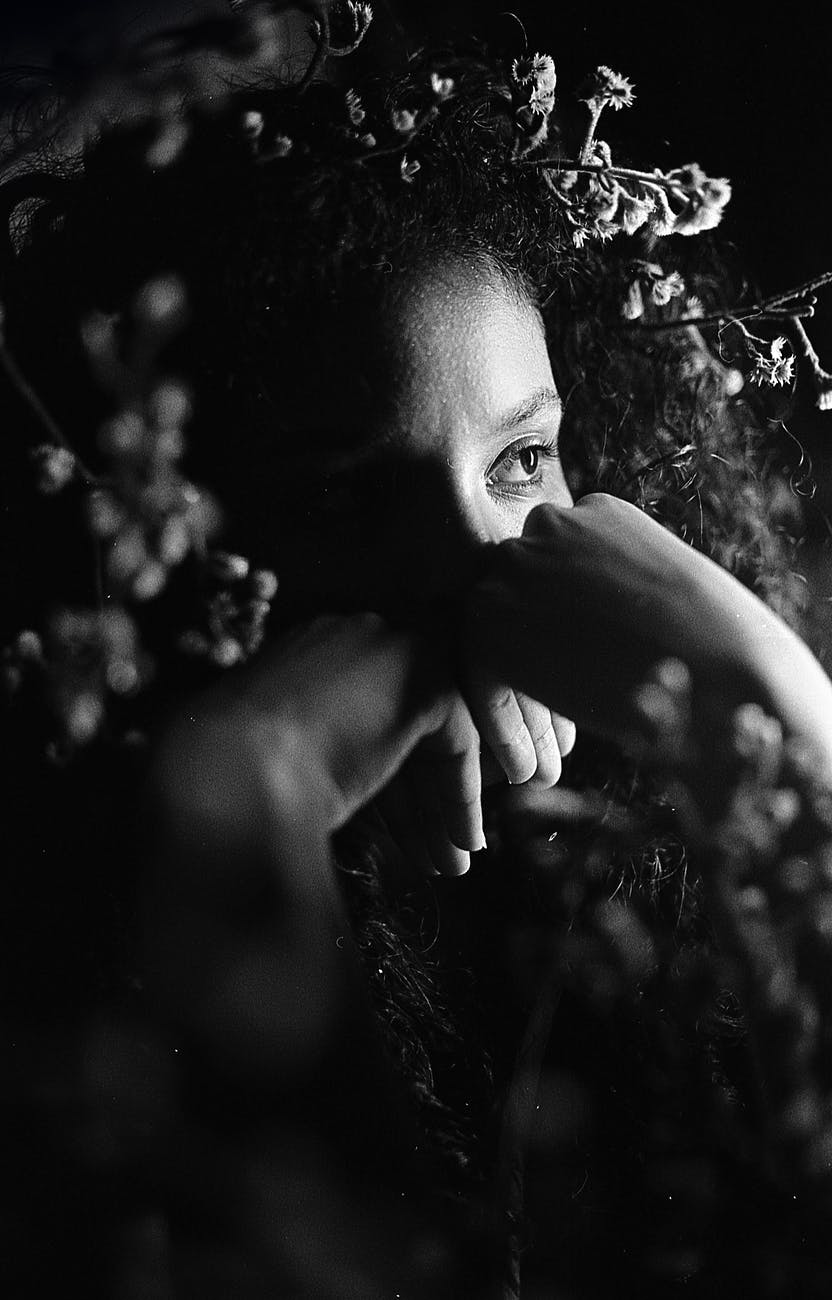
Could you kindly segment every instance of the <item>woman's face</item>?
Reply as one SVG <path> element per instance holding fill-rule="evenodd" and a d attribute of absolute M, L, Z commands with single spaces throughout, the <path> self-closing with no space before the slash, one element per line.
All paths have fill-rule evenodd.
<path fill-rule="evenodd" d="M 285 597 L 306 607 L 412 612 L 424 604 L 453 595 L 473 573 L 483 546 L 519 535 L 529 512 L 539 503 L 572 504 L 557 452 L 561 404 L 555 387 L 540 315 L 527 299 L 497 276 L 456 267 L 439 269 L 409 287 L 369 330 L 359 328 L 341 346 L 338 368 L 345 382 L 323 383 L 306 404 L 307 429 L 281 469 L 292 498 L 281 506 L 292 522 L 283 538 L 278 562 Z"/>

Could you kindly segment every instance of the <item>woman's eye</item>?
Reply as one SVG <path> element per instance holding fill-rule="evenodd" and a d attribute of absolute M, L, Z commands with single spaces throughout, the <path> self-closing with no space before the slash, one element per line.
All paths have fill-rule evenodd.
<path fill-rule="evenodd" d="M 489 486 L 517 486 L 522 487 L 536 484 L 542 480 L 544 459 L 548 457 L 556 458 L 557 454 L 554 444 L 535 443 L 518 446 L 509 447 L 492 467 L 487 478 Z"/>

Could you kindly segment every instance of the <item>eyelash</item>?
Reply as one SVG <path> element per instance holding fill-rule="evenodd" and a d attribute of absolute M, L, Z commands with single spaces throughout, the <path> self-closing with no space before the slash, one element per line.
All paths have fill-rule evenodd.
<path fill-rule="evenodd" d="M 537 436 L 512 444 L 504 450 L 488 471 L 486 482 L 491 489 L 505 495 L 522 495 L 537 488 L 543 480 L 546 466 L 544 462 L 555 462 L 560 460 L 556 438 L 545 439 Z M 533 476 L 525 480 L 498 484 L 493 477 L 501 467 L 512 466 L 518 462 L 523 453 L 528 451 L 536 451 L 539 455 L 540 461 Z"/>

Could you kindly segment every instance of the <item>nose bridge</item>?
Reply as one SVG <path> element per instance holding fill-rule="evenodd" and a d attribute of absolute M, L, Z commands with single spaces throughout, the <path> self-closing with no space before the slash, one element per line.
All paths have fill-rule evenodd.
<path fill-rule="evenodd" d="M 408 525 L 408 585 L 416 596 L 428 600 L 450 595 L 464 587 L 476 575 L 485 546 L 497 540 L 484 501 L 466 485 L 461 475 L 447 462 L 440 466 L 422 466 L 412 472 L 419 474 L 418 484 L 411 480 L 409 495 L 414 507 Z"/>

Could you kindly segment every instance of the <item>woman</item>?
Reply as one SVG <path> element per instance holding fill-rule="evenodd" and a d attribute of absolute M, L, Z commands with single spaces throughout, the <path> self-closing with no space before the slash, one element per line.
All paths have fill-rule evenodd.
<path fill-rule="evenodd" d="M 802 641 L 749 587 L 797 621 L 784 527 L 765 479 L 758 405 L 678 306 L 685 283 L 719 310 L 715 274 L 677 247 L 665 255 L 659 228 L 688 234 L 712 225 L 726 191 L 694 172 L 629 190 L 592 134 L 603 107 L 628 105 L 633 88 L 604 68 L 582 94 L 592 122 L 572 173 L 544 144 L 555 135 L 553 66 L 543 55 L 500 69 L 478 57 L 415 61 L 401 77 L 347 91 L 329 82 L 216 88 L 201 33 L 170 39 L 204 94 L 181 111 L 164 55 L 144 106 L 93 143 L 78 170 L 8 181 L 12 244 L 5 266 L 7 374 L 52 442 L 37 457 L 46 482 L 84 499 L 104 570 L 87 580 L 64 533 L 59 551 L 12 502 L 12 524 L 43 576 L 22 588 L 23 624 L 36 624 L 54 591 L 70 610 L 100 581 L 106 606 L 91 623 L 60 615 L 47 650 L 18 638 L 13 666 L 25 690 L 44 679 L 61 732 L 54 829 L 27 826 L 25 850 L 61 860 L 68 831 L 84 838 L 90 899 L 47 931 L 58 947 L 45 964 L 13 947 L 22 1006 L 42 1025 L 54 1015 L 54 970 L 74 971 L 67 1000 L 92 1081 L 81 1095 L 91 1115 L 71 1154 L 45 1140 L 46 1158 L 83 1197 L 80 1215 L 65 1204 L 58 1259 L 83 1273 L 84 1243 L 97 1239 L 95 1284 L 103 1294 L 477 1295 L 515 1284 L 520 1253 L 529 1287 L 646 1294 L 734 1285 L 748 1258 L 713 1227 L 721 1209 L 741 1203 L 752 1176 L 738 1157 L 715 1187 L 694 1177 L 711 1131 L 698 1115 L 748 1083 L 725 1033 L 678 1008 L 657 1038 L 682 955 L 711 949 L 666 798 L 633 768 L 653 716 L 638 689 L 659 661 L 684 661 L 656 684 L 690 711 L 689 752 L 674 756 L 692 806 L 718 818 L 733 761 L 723 721 L 738 705 L 759 704 L 827 777 L 832 769 L 832 686 Z M 639 947 L 613 894 L 632 886 L 682 922 Z M 24 810 L 42 800 L 41 735 L 19 705 L 19 746 L 38 751 L 19 779 Z M 318 14 L 320 50 L 359 39 L 367 6 L 345 5 L 332 31 Z M 597 793 L 626 813 L 617 843 L 586 839 Z M 219 43 L 233 65 L 260 54 L 264 30 L 234 24 Z M 720 341 L 763 371 L 779 359 L 737 322 Z M 672 1155 L 694 1162 L 683 1178 L 684 1232 L 668 1207 L 663 1170 Z M 211 510 L 190 478 L 222 496 L 227 552 L 210 552 Z M 126 822 L 124 884 L 103 886 L 97 874 Z M 613 987 L 600 943 L 623 927 L 624 981 Z M 106 742 L 142 723 L 149 748 L 121 747 L 124 781 Z M 519 1190 L 526 1161 L 531 1240 L 522 1242 Z M 633 1245 L 643 1215 L 656 1216 L 656 1238 Z M 778 1182 L 758 1223 L 781 1211 Z M 549 795 L 570 758 L 569 790 Z M 178 469 L 187 421 L 187 481 Z"/>

